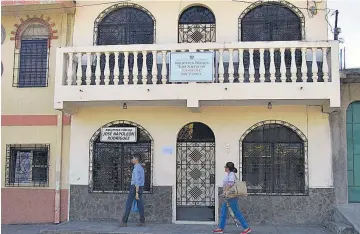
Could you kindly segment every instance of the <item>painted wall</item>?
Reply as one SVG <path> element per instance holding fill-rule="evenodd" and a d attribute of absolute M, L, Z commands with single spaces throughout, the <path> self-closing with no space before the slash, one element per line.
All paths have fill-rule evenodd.
<path fill-rule="evenodd" d="M 238 41 L 238 19 L 241 14 L 250 4 L 228 0 L 218 1 L 207 0 L 195 1 L 182 1 L 178 0 L 170 1 L 159 1 L 143 0 L 141 1 L 131 1 L 131 3 L 135 3 L 145 8 L 153 15 L 156 20 L 156 43 L 162 44 L 167 43 L 178 43 L 178 18 L 182 11 L 189 6 L 196 4 L 201 4 L 206 6 L 212 10 L 216 18 L 216 42 L 233 42 Z M 74 46 L 89 46 L 93 45 L 93 35 L 94 21 L 102 11 L 114 4 L 115 0 L 105 2 L 109 3 L 104 5 L 105 1 L 77 1 L 77 6 L 84 5 L 84 7 L 77 8 L 76 12 L 73 39 L 74 41 Z M 307 10 L 300 9 L 305 17 L 305 27 L 306 35 L 305 40 L 309 41 L 322 40 L 327 40 L 327 23 L 325 19 L 326 11 L 319 11 L 317 15 L 312 18 L 309 17 Z M 306 1 L 289 0 L 289 2 L 300 8 L 306 8 Z M 326 0 L 322 3 L 318 4 L 318 8 L 326 8 Z"/>
<path fill-rule="evenodd" d="M 338 204 L 348 204 L 348 186 L 347 163 L 347 149 L 346 116 L 346 112 L 348 107 L 352 102 L 356 101 L 360 101 L 360 83 L 350 83 L 348 84 L 341 84 L 341 107 L 339 111 L 333 112 L 330 116 L 330 121 L 332 140 L 333 162 L 334 180 L 334 184 L 336 200 Z"/>
<path fill-rule="evenodd" d="M 153 185 L 158 186 L 171 186 L 175 184 L 176 175 L 175 171 L 176 159 L 175 149 L 177 133 L 184 125 L 190 122 L 199 121 L 205 123 L 214 131 L 216 139 L 216 186 L 222 186 L 223 166 L 227 161 L 234 161 L 238 166 L 239 162 L 239 140 L 243 133 L 255 123 L 266 120 L 281 120 L 291 123 L 301 130 L 308 139 L 309 184 L 311 188 L 325 188 L 333 186 L 330 135 L 328 114 L 323 114 L 320 107 L 288 106 L 284 107 L 274 106 L 271 111 L 265 107 L 212 107 L 202 108 L 200 113 L 192 113 L 187 108 L 153 107 L 130 107 L 126 110 L 116 107 L 88 108 L 80 109 L 79 113 L 73 116 L 71 130 L 70 163 L 69 182 L 73 185 L 88 185 L 89 145 L 89 140 L 95 131 L 103 125 L 114 120 L 127 120 L 135 122 L 147 129 L 154 139 L 153 175 Z M 174 147 L 174 155 L 169 156 L 163 155 L 162 150 L 164 146 Z M 230 150 L 225 150 L 228 143 Z"/>
<path fill-rule="evenodd" d="M 5 224 L 14 223 L 31 223 L 54 222 L 55 204 L 55 194 L 56 180 L 55 163 L 58 156 L 57 148 L 62 138 L 62 172 L 60 188 L 61 197 L 60 202 L 61 215 L 60 220 L 67 220 L 68 214 L 68 179 L 70 118 L 65 116 L 63 119 L 63 128 L 60 138 L 57 133 L 59 129 L 57 118 L 59 113 L 53 109 L 54 83 L 56 60 L 56 48 L 65 45 L 69 45 L 68 28 L 69 18 L 66 13 L 56 13 L 48 14 L 37 11 L 35 14 L 28 15 L 24 15 L 17 13 L 10 16 L 2 16 L 1 23 L 6 31 L 6 37 L 4 42 L 1 46 L 1 53 L 4 70 L 1 81 L 2 113 L 1 120 L 2 124 L 1 129 L 1 172 L 2 178 L 1 182 L 2 192 L 2 215 L 1 222 Z M 21 88 L 13 87 L 13 74 L 15 46 L 14 34 L 18 28 L 15 25 L 21 26 L 22 21 L 26 21 L 28 18 L 39 17 L 42 15 L 44 19 L 50 17 L 49 22 L 56 31 L 56 36 L 51 41 L 51 46 L 49 56 L 49 64 L 48 87 L 32 88 Z M 11 144 L 43 144 L 50 144 L 49 179 L 49 186 L 44 188 L 34 187 L 5 187 L 6 145 Z M 36 9 L 36 6 L 29 6 L 29 9 Z"/>

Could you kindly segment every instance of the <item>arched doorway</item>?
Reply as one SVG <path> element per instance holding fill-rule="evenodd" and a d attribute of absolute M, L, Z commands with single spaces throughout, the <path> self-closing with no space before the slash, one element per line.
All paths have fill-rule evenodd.
<path fill-rule="evenodd" d="M 348 185 L 348 199 L 349 203 L 360 203 L 360 101 L 357 101 L 350 104 L 347 110 L 346 118 L 347 134 L 347 151 Z"/>
<path fill-rule="evenodd" d="M 179 131 L 177 138 L 176 188 L 176 220 L 189 221 L 215 221 L 215 137 L 213 131 L 205 124 L 198 122 L 194 122 L 186 125 Z"/>
<path fill-rule="evenodd" d="M 255 194 L 289 195 L 308 194 L 307 159 L 307 140 L 304 134 L 294 126 L 283 121 L 271 120 L 260 122 L 254 125 L 244 133 L 240 140 L 240 157 L 242 176 L 243 180 L 247 182 L 249 192 Z"/>
<path fill-rule="evenodd" d="M 103 126 L 96 131 L 91 138 L 89 144 L 89 192 L 118 193 L 127 193 L 130 188 L 133 164 L 132 166 L 131 160 L 132 156 L 139 156 L 140 162 L 144 168 L 145 174 L 144 192 L 147 193 L 152 192 L 152 166 L 153 144 L 153 139 L 147 130 L 141 126 L 133 122 L 122 120 L 118 120 L 109 123 Z M 123 130 L 134 133 L 134 137 L 118 141 L 105 139 L 101 136 L 104 132 L 113 129 Z"/>

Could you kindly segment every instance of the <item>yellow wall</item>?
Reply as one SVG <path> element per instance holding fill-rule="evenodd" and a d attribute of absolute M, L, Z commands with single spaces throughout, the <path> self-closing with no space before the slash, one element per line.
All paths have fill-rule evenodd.
<path fill-rule="evenodd" d="M 322 113 L 321 107 L 291 106 L 274 106 L 270 111 L 267 106 L 237 107 L 202 107 L 200 113 L 193 113 L 184 107 L 136 107 L 128 106 L 128 110 L 124 110 L 120 107 L 84 108 L 80 109 L 79 113 L 73 116 L 71 131 L 70 170 L 69 176 L 70 184 L 83 185 L 88 185 L 89 153 L 89 140 L 96 131 L 104 125 L 114 120 L 126 120 L 135 122 L 143 127 L 152 135 L 154 142 L 153 169 L 154 171 L 153 184 L 157 186 L 174 186 L 176 176 L 176 142 L 177 134 L 183 126 L 190 122 L 202 122 L 206 124 L 213 130 L 216 140 L 216 184 L 221 186 L 224 170 L 223 165 L 228 161 L 233 161 L 238 167 L 239 163 L 239 140 L 246 130 L 258 122 L 266 120 L 283 120 L 297 127 L 308 139 L 308 158 L 309 184 L 311 188 L 332 187 L 333 183 L 332 175 L 331 147 L 329 122 L 328 114 Z M 163 155 L 162 147 L 171 147 L 175 150 L 173 155 Z"/>

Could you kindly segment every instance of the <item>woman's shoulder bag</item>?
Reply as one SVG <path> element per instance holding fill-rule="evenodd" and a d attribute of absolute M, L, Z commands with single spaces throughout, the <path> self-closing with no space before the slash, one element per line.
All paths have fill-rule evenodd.
<path fill-rule="evenodd" d="M 244 196 L 247 196 L 247 189 L 246 182 L 244 181 L 239 180 L 235 174 L 235 182 L 233 186 L 227 191 L 226 190 L 225 197 L 228 198 L 232 198 Z"/>

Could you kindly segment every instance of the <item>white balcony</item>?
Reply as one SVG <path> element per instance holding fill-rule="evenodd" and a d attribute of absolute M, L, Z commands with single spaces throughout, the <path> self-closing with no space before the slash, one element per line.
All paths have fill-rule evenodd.
<path fill-rule="evenodd" d="M 55 92 L 54 105 L 56 109 L 62 109 L 73 110 L 83 106 L 110 105 L 121 105 L 125 103 L 136 105 L 174 105 L 195 108 L 204 105 L 262 105 L 270 102 L 281 105 L 323 105 L 329 107 L 340 107 L 340 92 L 338 46 L 337 42 L 302 42 L 295 41 L 291 42 L 247 42 L 225 43 L 129 45 L 81 47 L 69 47 L 57 49 Z M 202 83 L 177 83 L 169 82 L 169 53 L 176 52 L 195 52 L 212 51 L 214 56 L 214 69 L 212 82 Z M 142 59 L 144 55 L 148 59 Z"/>

